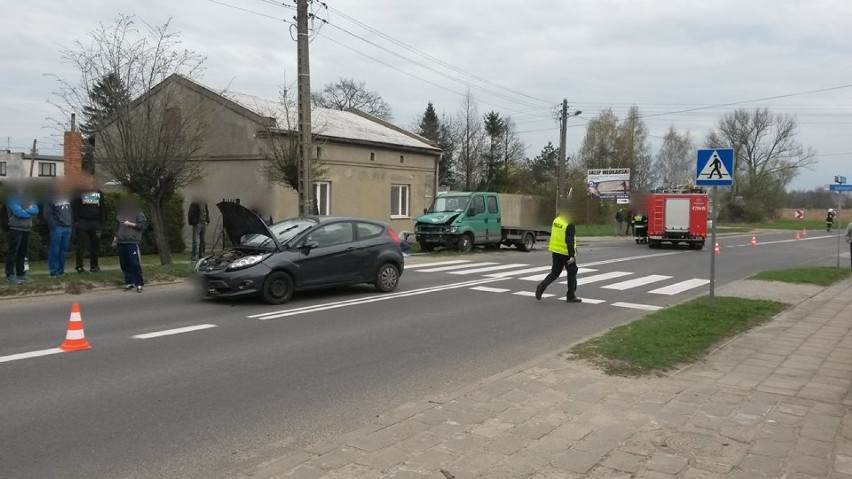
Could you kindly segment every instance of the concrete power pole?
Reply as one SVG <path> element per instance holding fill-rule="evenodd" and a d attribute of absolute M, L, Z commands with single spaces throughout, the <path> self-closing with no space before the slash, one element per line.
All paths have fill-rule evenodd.
<path fill-rule="evenodd" d="M 298 68 L 298 112 L 300 157 L 299 170 L 299 215 L 311 215 L 317 213 L 314 201 L 312 171 L 312 155 L 310 78 L 308 16 L 308 0 L 297 0 L 297 46 Z"/>
<path fill-rule="evenodd" d="M 556 208 L 558 212 L 561 195 L 563 195 L 563 189 L 565 177 L 565 172 L 567 153 L 566 154 L 567 144 L 566 138 L 567 132 L 568 106 L 567 99 L 563 99 L 560 118 L 560 138 L 559 155 L 557 169 L 556 202 Z"/>
<path fill-rule="evenodd" d="M 37 141 L 38 140 L 34 139 L 31 151 L 31 161 L 30 166 L 29 177 L 32 178 L 34 173 L 34 166 L 36 162 L 37 146 Z"/>

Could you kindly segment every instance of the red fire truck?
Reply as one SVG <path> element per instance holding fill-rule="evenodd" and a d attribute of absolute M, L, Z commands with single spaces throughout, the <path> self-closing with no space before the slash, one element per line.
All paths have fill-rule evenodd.
<path fill-rule="evenodd" d="M 703 249 L 707 235 L 709 203 L 708 195 L 699 189 L 691 188 L 677 192 L 666 191 L 653 193 L 648 196 L 646 209 L 648 220 L 647 242 L 650 248 L 658 248 L 664 245 L 676 245 L 685 244 L 694 249 Z"/>

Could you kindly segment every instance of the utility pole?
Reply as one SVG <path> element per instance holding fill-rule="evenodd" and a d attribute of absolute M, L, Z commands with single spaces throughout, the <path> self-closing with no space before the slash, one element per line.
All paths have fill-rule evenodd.
<path fill-rule="evenodd" d="M 36 162 L 37 146 L 37 141 L 38 140 L 34 139 L 31 151 L 31 161 L 30 166 L 29 177 L 32 178 L 33 176 L 34 170 L 34 166 Z"/>
<path fill-rule="evenodd" d="M 317 213 L 313 197 L 312 160 L 312 154 L 310 86 L 309 40 L 308 23 L 308 0 L 297 0 L 297 42 L 298 76 L 298 111 L 300 155 L 299 170 L 299 215 L 311 215 Z"/>
<path fill-rule="evenodd" d="M 558 214 L 560 203 L 560 196 L 564 193 L 562 192 L 565 174 L 567 141 L 566 142 L 567 130 L 568 108 L 567 99 L 563 99 L 560 118 L 560 139 L 559 154 L 557 172 L 556 199 L 556 209 Z"/>

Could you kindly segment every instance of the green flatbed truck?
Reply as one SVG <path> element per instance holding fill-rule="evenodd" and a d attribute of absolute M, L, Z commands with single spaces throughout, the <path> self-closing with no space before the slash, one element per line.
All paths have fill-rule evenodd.
<path fill-rule="evenodd" d="M 428 252 L 437 247 L 455 248 L 462 252 L 469 252 L 476 246 L 490 246 L 498 248 L 502 245 L 515 247 L 522 251 L 530 251 L 534 249 L 537 242 L 549 239 L 550 230 L 549 226 L 553 218 L 552 206 L 548 207 L 544 198 L 528 195 L 501 194 L 486 192 L 447 192 L 438 195 L 428 210 L 421 216 L 415 219 L 415 234 L 422 251 Z"/>

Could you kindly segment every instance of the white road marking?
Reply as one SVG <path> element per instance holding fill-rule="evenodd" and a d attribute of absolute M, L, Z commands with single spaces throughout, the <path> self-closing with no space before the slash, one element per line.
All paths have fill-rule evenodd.
<path fill-rule="evenodd" d="M 546 274 L 541 274 L 524 277 L 518 279 L 526 281 L 532 281 L 539 282 L 543 280 L 547 277 L 549 273 L 544 273 Z M 595 269 L 586 268 L 578 268 L 578 274 L 584 274 L 598 271 Z M 567 277 L 567 271 L 563 270 L 559 277 L 559 278 Z"/>
<path fill-rule="evenodd" d="M 630 289 L 660 281 L 671 279 L 671 276 L 661 275 L 650 275 L 638 278 L 608 285 L 602 287 L 603 289 L 622 290 Z"/>
<path fill-rule="evenodd" d="M 612 272 L 578 278 L 578 285 L 582 285 L 614 279 L 634 274 L 630 272 L 614 271 L 616 272 Z M 568 283 L 566 282 L 568 281 L 560 283 L 563 284 Z"/>
<path fill-rule="evenodd" d="M 826 235 L 825 236 L 809 237 L 805 237 L 798 239 L 792 239 L 771 241 L 759 242 L 756 246 L 768 245 L 773 244 L 792 243 L 806 241 L 825 239 L 836 239 L 835 235 L 830 236 Z"/>
<path fill-rule="evenodd" d="M 480 280 L 469 281 L 396 293 L 379 295 L 332 303 L 328 303 L 281 311 L 261 314 L 249 316 L 249 318 L 263 320 L 275 319 L 297 315 L 371 303 L 376 302 L 443 291 L 480 285 L 498 281 L 498 279 L 478 279 Z"/>
<path fill-rule="evenodd" d="M 528 268 L 520 270 L 509 271 L 489 274 L 485 275 L 486 277 L 497 278 L 505 278 L 523 274 L 534 273 L 545 271 L 550 271 L 552 267 L 550 266 L 540 266 L 538 267 Z"/>
<path fill-rule="evenodd" d="M 616 302 L 611 305 L 624 308 L 642 310 L 647 311 L 657 311 L 663 309 L 663 307 L 651 305 L 641 304 L 622 302 Z"/>
<path fill-rule="evenodd" d="M 711 280 L 701 279 L 690 279 L 672 285 L 656 289 L 648 292 L 652 294 L 669 295 L 674 295 L 699 287 L 709 284 Z"/>
<path fill-rule="evenodd" d="M 440 272 L 456 270 L 487 265 L 493 265 L 498 264 L 493 262 L 483 262 L 477 263 L 456 265 L 446 266 L 433 268 L 423 269 L 415 270 L 421 272 Z"/>
<path fill-rule="evenodd" d="M 583 303 L 592 304 L 601 304 L 607 302 L 604 300 L 594 299 L 582 297 L 579 297 L 581 298 Z"/>
<path fill-rule="evenodd" d="M 65 352 L 58 348 L 52 348 L 48 349 L 28 352 L 4 356 L 0 356 L 0 363 L 18 360 L 38 357 L 50 355 Z"/>
<path fill-rule="evenodd" d="M 519 291 L 512 294 L 527 297 L 535 297 L 535 293 L 533 292 L 523 291 Z M 556 296 L 554 294 L 544 293 L 543 295 L 542 293 L 542 298 L 548 298 Z"/>
<path fill-rule="evenodd" d="M 184 327 L 142 334 L 131 336 L 135 339 L 148 339 L 171 335 L 179 334 L 213 328 L 218 327 L 213 324 L 203 324 L 199 325 Z"/>
<path fill-rule="evenodd" d="M 617 258 L 588 263 L 582 263 L 586 267 L 597 266 L 627 261 L 647 259 L 651 258 L 668 256 L 673 255 L 685 254 L 688 251 L 672 251 L 674 252 L 669 252 L 643 255 L 627 257 Z"/>
<path fill-rule="evenodd" d="M 502 288 L 498 288 L 483 286 L 478 286 L 470 288 L 470 289 L 478 291 L 486 292 L 499 293 L 503 293 L 508 292 L 511 290 L 509 289 Z"/>
<path fill-rule="evenodd" d="M 447 266 L 450 265 L 466 263 L 470 263 L 470 260 L 452 260 L 448 261 L 432 262 L 427 263 L 423 263 L 408 265 L 403 266 L 406 269 L 415 269 L 429 267 Z"/>
<path fill-rule="evenodd" d="M 454 271 L 449 274 L 462 275 L 481 273 L 500 270 L 509 269 L 528 266 L 527 264 L 503 264 L 501 265 L 484 267 L 467 270 Z"/>

